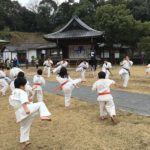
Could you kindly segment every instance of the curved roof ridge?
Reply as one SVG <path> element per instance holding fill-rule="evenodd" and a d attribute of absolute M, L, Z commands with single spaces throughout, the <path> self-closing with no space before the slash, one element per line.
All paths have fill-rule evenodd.
<path fill-rule="evenodd" d="M 78 16 L 73 16 L 66 25 L 59 30 L 55 32 L 49 34 L 45 34 L 44 37 L 45 39 L 57 37 L 58 38 L 63 38 L 63 35 L 65 39 L 66 36 L 69 37 L 68 32 L 70 32 L 70 36 L 72 37 L 75 36 L 73 32 L 73 30 L 66 30 L 71 24 L 74 20 L 75 21 L 84 29 L 86 30 L 79 30 L 82 31 L 87 32 L 82 35 L 85 36 L 87 37 L 87 33 L 89 37 L 90 36 L 96 36 L 100 35 L 99 36 L 103 34 L 105 32 L 101 31 L 95 30 L 82 21 Z M 77 33 L 79 34 L 81 33 Z M 79 36 L 80 37 L 81 35 Z"/>
<path fill-rule="evenodd" d="M 89 26 L 82 21 L 79 17 L 75 15 L 75 16 L 72 17 L 66 25 L 59 30 L 55 32 L 49 34 L 47 35 L 51 35 L 62 32 L 71 24 L 73 20 L 75 20 L 83 27 L 90 31 L 94 31 L 101 32 L 99 31 L 94 29 Z"/>
<path fill-rule="evenodd" d="M 88 30 L 94 31 L 98 31 L 94 29 L 89 26 L 85 23 L 78 17 L 76 17 L 75 20 L 81 25 Z"/>

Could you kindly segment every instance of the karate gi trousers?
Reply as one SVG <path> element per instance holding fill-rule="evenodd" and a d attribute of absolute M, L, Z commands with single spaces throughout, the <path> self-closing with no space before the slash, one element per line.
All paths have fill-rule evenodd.
<path fill-rule="evenodd" d="M 4 79 L 0 79 L 0 84 L 1 88 L 0 93 L 1 91 L 2 95 L 5 95 L 7 90 L 8 90 L 9 85 L 8 84 L 6 80 Z"/>
<path fill-rule="evenodd" d="M 105 74 L 106 72 L 106 77 L 104 78 L 109 79 L 110 73 L 107 69 L 106 71 Z"/>
<path fill-rule="evenodd" d="M 51 67 L 47 67 L 47 72 L 49 78 L 51 74 Z"/>
<path fill-rule="evenodd" d="M 44 66 L 43 72 L 45 73 L 47 69 L 47 66 Z"/>
<path fill-rule="evenodd" d="M 33 90 L 33 100 L 35 96 L 36 96 L 36 97 L 38 101 L 38 102 L 42 102 L 43 100 L 43 91 L 41 90 L 35 90 L 37 89 Z"/>
<path fill-rule="evenodd" d="M 79 72 L 80 72 L 80 76 L 82 80 L 85 80 L 85 74 L 86 70 L 82 68 L 77 68 L 76 71 Z"/>
<path fill-rule="evenodd" d="M 106 95 L 102 96 L 98 96 L 99 105 L 100 109 L 100 116 L 102 117 L 107 116 L 107 114 L 111 117 L 116 115 L 115 105 L 113 99 L 114 98 L 110 95 Z"/>
<path fill-rule="evenodd" d="M 147 70 L 146 68 L 146 73 L 150 73 L 150 68 L 148 68 Z"/>
<path fill-rule="evenodd" d="M 63 67 L 60 65 L 59 66 L 54 69 L 53 68 L 53 73 L 59 73 L 61 68 Z"/>
<path fill-rule="evenodd" d="M 121 77 L 123 81 L 123 87 L 125 87 L 125 89 L 128 85 L 129 78 L 130 76 L 128 71 L 124 69 L 121 69 L 119 72 L 119 74 Z"/>
<path fill-rule="evenodd" d="M 65 101 L 65 107 L 69 107 L 71 103 L 71 98 L 72 92 L 74 88 L 74 85 L 72 84 L 77 84 L 81 82 L 83 80 L 79 79 L 75 79 L 74 81 L 73 79 L 73 83 L 71 82 L 66 83 L 63 87 L 62 89 L 64 93 Z"/>
<path fill-rule="evenodd" d="M 30 114 L 29 115 L 25 115 L 25 118 L 24 119 L 20 121 L 20 143 L 22 143 L 28 141 L 29 141 L 30 129 L 33 121 L 35 117 L 39 114 L 40 114 L 40 117 L 48 116 L 52 115 L 51 114 L 48 110 L 46 106 L 43 102 L 39 102 L 35 103 L 32 103 L 27 105 L 30 111 Z M 18 115 L 18 116 L 21 115 L 25 114 L 26 113 L 22 111 L 24 111 L 23 108 L 20 108 L 20 111 L 17 113 L 23 113 Z"/>
<path fill-rule="evenodd" d="M 109 70 L 105 69 L 107 68 L 102 68 L 102 71 L 105 72 L 106 76 L 105 79 L 109 79 L 110 74 Z"/>

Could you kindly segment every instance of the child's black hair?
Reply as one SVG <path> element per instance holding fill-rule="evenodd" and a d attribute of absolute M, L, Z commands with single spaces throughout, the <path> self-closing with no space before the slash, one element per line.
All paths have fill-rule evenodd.
<path fill-rule="evenodd" d="M 21 77 L 24 78 L 25 76 L 24 72 L 20 71 L 17 76 L 17 78 Z"/>
<path fill-rule="evenodd" d="M 38 69 L 37 72 L 38 75 L 42 75 L 43 72 L 42 69 Z"/>
<path fill-rule="evenodd" d="M 98 78 L 101 79 L 105 79 L 106 75 L 106 73 L 102 71 L 98 73 Z"/>
<path fill-rule="evenodd" d="M 15 79 L 14 84 L 15 88 L 20 88 L 21 86 L 25 86 L 27 82 L 27 80 L 25 78 L 19 77 Z"/>
<path fill-rule="evenodd" d="M 58 73 L 60 77 L 64 78 L 68 78 L 68 76 L 67 69 L 64 67 L 63 66 L 60 70 L 60 72 Z"/>

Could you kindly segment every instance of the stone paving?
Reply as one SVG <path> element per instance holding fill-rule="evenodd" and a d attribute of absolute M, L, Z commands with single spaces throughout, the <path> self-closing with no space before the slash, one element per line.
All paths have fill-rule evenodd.
<path fill-rule="evenodd" d="M 144 94 L 133 93 L 120 91 L 113 90 L 112 92 L 114 99 L 115 104 L 117 109 L 119 109 L 126 110 L 126 111 L 147 116 L 150 116 L 150 95 Z M 72 96 L 73 97 L 80 100 L 95 103 L 97 103 L 96 98 L 97 100 L 97 96 L 96 92 L 92 92 L 91 89 L 91 87 L 86 86 L 82 86 L 78 89 L 75 88 L 73 91 Z M 53 93 L 52 92 L 59 84 L 56 82 L 51 81 L 46 81 L 46 85 L 47 86 L 43 87 L 43 90 L 49 93 Z M 52 94 L 56 94 L 63 95 L 63 93 L 62 91 L 58 91 L 55 93 Z M 32 82 L 29 78 L 28 80 Z"/>
<path fill-rule="evenodd" d="M 132 93 L 128 92 L 116 91 L 112 91 L 114 99 L 114 101 L 116 105 L 117 109 L 121 109 L 126 110 L 130 112 L 131 112 L 143 115 L 150 116 L 150 95 L 142 94 Z M 77 99 L 85 101 L 92 102 L 96 103 L 97 96 L 96 92 L 92 92 L 91 89 L 91 87 L 83 86 L 82 86 L 78 89 L 74 89 L 73 94 L 72 92 L 72 97 L 73 97 Z M 42 89 L 47 92 L 52 93 L 52 92 L 59 84 L 56 82 L 54 82 L 46 81 L 46 86 Z M 63 95 L 62 91 L 58 91 L 58 92 L 54 94 L 56 94 Z"/>

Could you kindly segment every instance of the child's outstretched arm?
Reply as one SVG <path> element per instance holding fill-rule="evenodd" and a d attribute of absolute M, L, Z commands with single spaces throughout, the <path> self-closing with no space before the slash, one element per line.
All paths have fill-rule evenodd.
<path fill-rule="evenodd" d="M 92 91 L 96 91 L 97 90 L 97 86 L 96 82 L 95 82 L 92 87 Z"/>
<path fill-rule="evenodd" d="M 30 114 L 30 111 L 28 107 L 27 106 L 28 103 L 24 103 L 23 105 L 22 103 L 22 106 L 24 110 L 26 113 L 26 114 Z"/>

